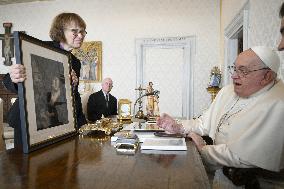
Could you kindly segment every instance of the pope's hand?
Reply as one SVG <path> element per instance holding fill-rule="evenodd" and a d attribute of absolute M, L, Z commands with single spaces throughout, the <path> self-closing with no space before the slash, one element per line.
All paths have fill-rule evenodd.
<path fill-rule="evenodd" d="M 175 133 L 173 134 L 178 133 L 183 134 L 184 130 L 183 126 L 182 125 L 177 123 L 172 117 L 167 114 L 163 113 L 160 117 L 157 118 L 157 125 L 161 128 L 162 128 L 166 131 L 170 133 Z"/>
<path fill-rule="evenodd" d="M 24 66 L 20 64 L 13 64 L 10 68 L 9 75 L 10 73 L 10 77 L 13 83 L 17 83 L 22 82 L 25 80 L 26 80 L 26 71 Z"/>
<path fill-rule="evenodd" d="M 192 138 L 192 140 L 195 144 L 198 150 L 198 151 L 202 151 L 201 150 L 206 144 L 206 143 L 201 136 L 193 132 L 190 132 L 188 136 Z"/>

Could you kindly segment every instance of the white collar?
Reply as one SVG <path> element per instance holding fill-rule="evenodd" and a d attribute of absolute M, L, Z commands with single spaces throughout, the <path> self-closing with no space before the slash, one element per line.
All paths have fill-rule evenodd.
<path fill-rule="evenodd" d="M 109 97 L 109 93 L 104 93 L 106 92 L 102 91 L 105 97 L 108 95 Z"/>

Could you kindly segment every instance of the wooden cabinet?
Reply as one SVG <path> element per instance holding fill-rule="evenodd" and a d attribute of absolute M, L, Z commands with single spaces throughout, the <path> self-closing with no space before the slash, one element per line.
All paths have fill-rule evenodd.
<path fill-rule="evenodd" d="M 7 113 L 9 110 L 12 104 L 11 105 L 11 100 L 12 98 L 16 98 L 17 96 L 17 94 L 13 93 L 6 89 L 3 83 L 3 79 L 5 75 L 6 74 L 0 74 L 0 97 L 3 101 L 3 121 L 6 122 L 7 122 Z"/>

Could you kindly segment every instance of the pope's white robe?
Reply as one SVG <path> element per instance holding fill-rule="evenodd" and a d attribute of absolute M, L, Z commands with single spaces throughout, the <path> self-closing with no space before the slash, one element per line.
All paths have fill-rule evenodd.
<path fill-rule="evenodd" d="M 187 132 L 192 131 L 202 135 L 209 135 L 214 141 L 216 145 L 208 145 L 202 148 L 201 153 L 202 157 L 207 164 L 216 166 L 251 167 L 258 167 L 273 171 L 278 171 L 284 168 L 284 84 L 280 79 L 276 84 L 272 83 L 251 96 L 247 98 L 240 98 L 235 93 L 232 85 L 222 88 L 209 108 L 200 118 L 193 120 L 188 120 L 182 121 Z M 216 131 L 219 124 L 218 133 Z"/>

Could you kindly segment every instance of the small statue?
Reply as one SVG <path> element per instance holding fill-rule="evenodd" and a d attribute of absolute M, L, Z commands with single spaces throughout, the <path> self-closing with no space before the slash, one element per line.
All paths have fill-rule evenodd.
<path fill-rule="evenodd" d="M 160 115 L 159 110 L 159 105 L 158 107 L 159 101 L 159 97 L 160 96 L 156 95 L 154 97 L 154 116 L 159 116 Z"/>
<path fill-rule="evenodd" d="M 221 75 L 220 71 L 216 65 L 211 71 L 209 86 L 210 87 L 219 87 L 221 82 Z"/>
<path fill-rule="evenodd" d="M 14 57 L 14 44 L 13 35 L 11 33 L 12 23 L 3 23 L 3 27 L 5 28 L 5 32 L 4 34 L 0 34 L 0 40 L 2 40 L 2 55 L 4 58 L 4 65 L 7 66 L 11 66 L 12 64 L 12 60 L 10 59 Z"/>
<path fill-rule="evenodd" d="M 218 67 L 216 66 L 212 68 L 210 76 L 210 81 L 208 85 L 207 90 L 211 95 L 211 100 L 212 102 L 215 98 L 217 94 L 221 88 L 220 89 L 221 79 L 221 73 Z"/>
<path fill-rule="evenodd" d="M 154 95 L 151 95 L 147 96 L 147 98 L 146 111 L 148 116 L 153 116 L 154 112 Z M 147 85 L 146 94 L 154 93 L 153 92 L 154 90 L 152 86 L 153 86 L 153 83 L 151 82 L 150 81 L 148 87 Z"/>
<path fill-rule="evenodd" d="M 148 116 L 152 117 L 160 115 L 159 114 L 159 109 L 158 104 L 159 102 L 158 95 L 152 94 L 154 95 L 147 95 L 147 103 L 146 107 L 147 115 Z M 146 90 L 146 94 L 149 94 L 154 93 L 153 84 L 153 82 L 149 82 L 148 86 Z"/>

